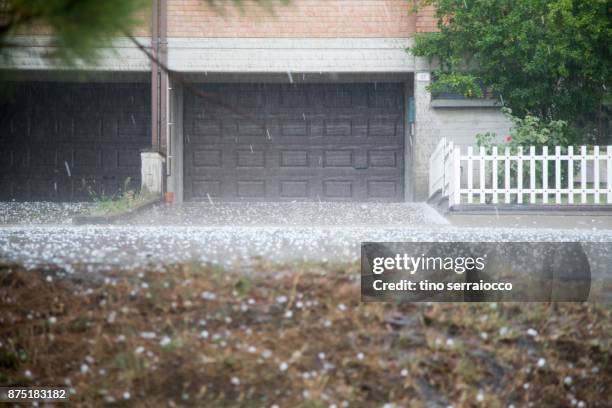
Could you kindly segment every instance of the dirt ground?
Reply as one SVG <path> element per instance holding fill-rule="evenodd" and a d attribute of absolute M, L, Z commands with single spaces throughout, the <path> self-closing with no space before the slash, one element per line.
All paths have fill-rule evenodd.
<path fill-rule="evenodd" d="M 250 275 L 195 262 L 124 271 L 112 270 L 93 279 L 60 278 L 53 267 L 28 270 L 12 263 L 0 266 L 0 385 L 69 386 L 73 403 L 78 406 L 194 406 L 217 407 L 511 407 L 612 407 L 611 306 L 587 304 L 525 304 L 503 303 L 471 304 L 361 304 L 357 264 L 269 263 L 260 259 Z"/>

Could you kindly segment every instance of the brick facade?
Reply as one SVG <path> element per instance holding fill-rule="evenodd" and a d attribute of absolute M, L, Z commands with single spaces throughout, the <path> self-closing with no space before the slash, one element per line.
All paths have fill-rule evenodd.
<path fill-rule="evenodd" d="M 416 17 L 415 30 L 417 33 L 428 32 L 434 32 L 439 31 L 437 27 L 437 19 L 435 16 L 435 8 L 432 6 L 427 6 L 420 9 L 417 13 Z"/>
<path fill-rule="evenodd" d="M 411 3 L 405 0 L 293 0 L 287 5 L 276 5 L 271 13 L 249 0 L 245 1 L 244 12 L 232 7 L 226 8 L 222 14 L 212 9 L 200 0 L 168 0 L 168 37 L 213 37 L 238 38 L 242 37 L 259 38 L 332 38 L 336 37 L 359 38 L 404 38 L 411 37 L 415 31 L 416 16 L 410 12 Z"/>
<path fill-rule="evenodd" d="M 213 9 L 201 0 L 166 0 L 168 13 L 168 37 L 207 38 L 409 38 L 416 32 L 436 31 L 436 23 L 433 7 L 425 7 L 416 14 L 411 12 L 412 3 L 406 0 L 292 0 L 288 5 L 276 4 L 271 11 L 256 4 L 251 0 L 245 0 L 243 11 L 231 6 L 218 10 Z M 141 12 L 138 18 L 143 22 L 132 31 L 135 36 L 149 36 L 151 21 L 150 10 Z M 34 26 L 20 31 L 19 35 L 52 35 L 51 31 L 45 26 Z"/>

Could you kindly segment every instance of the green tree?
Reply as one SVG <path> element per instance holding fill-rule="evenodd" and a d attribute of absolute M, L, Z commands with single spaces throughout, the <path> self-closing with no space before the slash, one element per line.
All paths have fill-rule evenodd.
<path fill-rule="evenodd" d="M 610 130 L 612 107 L 610 65 L 611 61 L 612 7 L 610 0 L 422 0 L 417 7 L 430 4 L 435 6 L 439 32 L 418 34 L 414 46 L 408 50 L 415 55 L 425 57 L 438 66 L 438 82 L 432 85 L 431 92 L 450 90 L 472 97 L 480 96 L 480 84 L 499 94 L 504 104 L 518 116 L 534 115 L 547 122 L 561 120 L 568 123 L 568 132 L 573 142 L 602 143 L 610 142 Z"/>
<path fill-rule="evenodd" d="M 109 40 L 138 25 L 144 23 L 143 18 L 149 13 L 150 0 L 5 0 L 0 7 L 0 49 L 4 57 L 10 57 L 10 50 L 20 45 L 13 40 L 14 35 L 28 33 L 29 29 L 43 27 L 51 34 L 54 52 L 48 56 L 65 64 L 73 64 L 80 60 L 95 61 L 99 48 L 111 46 Z"/>

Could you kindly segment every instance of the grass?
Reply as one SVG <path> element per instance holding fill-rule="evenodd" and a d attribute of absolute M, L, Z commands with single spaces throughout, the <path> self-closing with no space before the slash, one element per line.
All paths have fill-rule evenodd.
<path fill-rule="evenodd" d="M 153 198 L 153 195 L 142 191 L 138 192 L 129 188 L 130 186 L 131 178 L 129 177 L 124 180 L 123 188 L 118 192 L 114 194 L 108 195 L 103 192 L 98 194 L 92 192 L 91 197 L 94 205 L 86 210 L 88 215 L 111 215 L 125 212 L 150 199 Z"/>
<path fill-rule="evenodd" d="M 566 406 L 583 401 L 590 407 L 612 406 L 612 356 L 610 334 L 612 330 L 611 306 L 582 304 L 361 304 L 357 265 L 275 264 L 262 261 L 249 276 L 194 262 L 149 269 L 110 272 L 96 277 L 60 278 L 54 269 L 27 270 L 19 265 L 0 266 L 0 385 L 70 386 L 72 402 L 78 406 L 123 405 L 146 406 L 267 407 L 276 404 L 281 407 L 377 407 L 394 402 L 397 407 L 412 406 L 451 405 L 455 407 Z"/>

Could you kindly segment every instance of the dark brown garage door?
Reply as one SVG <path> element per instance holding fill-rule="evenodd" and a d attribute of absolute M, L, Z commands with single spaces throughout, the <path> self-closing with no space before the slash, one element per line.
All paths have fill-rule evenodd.
<path fill-rule="evenodd" d="M 404 119 L 403 84 L 209 84 L 201 87 L 229 104 L 256 117 L 263 125 L 257 124 L 242 116 L 210 104 L 187 92 L 185 97 L 184 116 L 185 151 L 185 199 L 191 200 L 248 201 L 290 201 L 294 200 L 335 201 L 402 201 L 404 196 Z"/>
<path fill-rule="evenodd" d="M 150 87 L 146 84 L 14 83 L 0 101 L 0 144 L 3 154 L 0 163 L 0 200 L 90 200 L 93 192 L 111 194 L 117 191 L 129 176 L 132 186 L 138 186 L 140 182 L 140 150 L 150 144 Z"/>

